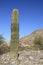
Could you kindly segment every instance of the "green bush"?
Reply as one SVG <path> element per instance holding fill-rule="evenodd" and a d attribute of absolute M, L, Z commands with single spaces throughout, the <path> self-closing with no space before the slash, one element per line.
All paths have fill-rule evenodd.
<path fill-rule="evenodd" d="M 9 48 L 6 44 L 2 44 L 5 43 L 5 40 L 3 36 L 1 34 L 0 36 L 0 54 L 2 54 L 10 51 L 10 46 Z"/>
<path fill-rule="evenodd" d="M 18 50 L 18 51 L 22 51 L 25 50 L 25 47 L 20 47 L 19 45 Z"/>
<path fill-rule="evenodd" d="M 1 45 L 0 46 L 0 54 L 6 53 L 10 51 L 10 47 L 4 44 L 3 44 Z"/>
<path fill-rule="evenodd" d="M 43 38 L 40 36 L 36 36 L 34 42 L 34 47 L 37 49 L 43 50 Z"/>

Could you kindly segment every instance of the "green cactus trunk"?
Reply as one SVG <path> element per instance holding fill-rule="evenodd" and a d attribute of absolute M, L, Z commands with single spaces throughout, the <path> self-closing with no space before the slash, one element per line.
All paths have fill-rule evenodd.
<path fill-rule="evenodd" d="M 12 17 L 11 30 L 11 51 L 15 58 L 16 56 L 17 58 L 18 53 L 17 55 L 18 49 L 19 37 L 19 33 L 18 20 L 18 10 L 16 9 L 14 9 L 12 13 Z"/>

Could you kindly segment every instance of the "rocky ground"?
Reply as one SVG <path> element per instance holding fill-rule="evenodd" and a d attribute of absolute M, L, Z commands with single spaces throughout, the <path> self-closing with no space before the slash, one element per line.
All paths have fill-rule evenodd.
<path fill-rule="evenodd" d="M 32 51 L 26 52 L 28 51 L 23 51 L 18 54 L 20 54 L 19 58 L 18 58 L 20 62 L 19 61 L 19 65 L 43 65 L 43 51 Z"/>
<path fill-rule="evenodd" d="M 0 55 L 0 65 L 16 65 L 17 61 L 16 63 L 16 59 L 10 57 L 10 53 L 6 53 L 2 55 Z"/>
<path fill-rule="evenodd" d="M 9 52 L 2 55 L 0 55 L 0 65 L 43 65 L 43 50 L 41 51 L 36 51 L 30 50 L 32 51 L 22 51 L 18 52 L 19 54 L 18 60 L 17 60 L 13 58 L 12 59 Z"/>

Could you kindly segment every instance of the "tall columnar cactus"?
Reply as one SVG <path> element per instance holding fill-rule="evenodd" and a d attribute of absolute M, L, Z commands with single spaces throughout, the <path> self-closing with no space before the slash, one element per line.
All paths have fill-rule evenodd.
<path fill-rule="evenodd" d="M 12 13 L 12 17 L 11 28 L 11 51 L 15 58 L 16 57 L 17 57 L 18 48 L 19 38 L 19 33 L 18 20 L 18 10 L 16 9 L 14 9 Z"/>

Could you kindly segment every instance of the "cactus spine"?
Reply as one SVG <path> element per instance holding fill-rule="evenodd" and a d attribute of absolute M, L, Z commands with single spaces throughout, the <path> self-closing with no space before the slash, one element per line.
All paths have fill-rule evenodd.
<path fill-rule="evenodd" d="M 15 58 L 16 57 L 17 57 L 18 48 L 19 38 L 19 33 L 18 20 L 18 10 L 16 9 L 14 9 L 12 13 L 12 17 L 11 30 L 11 51 Z"/>

